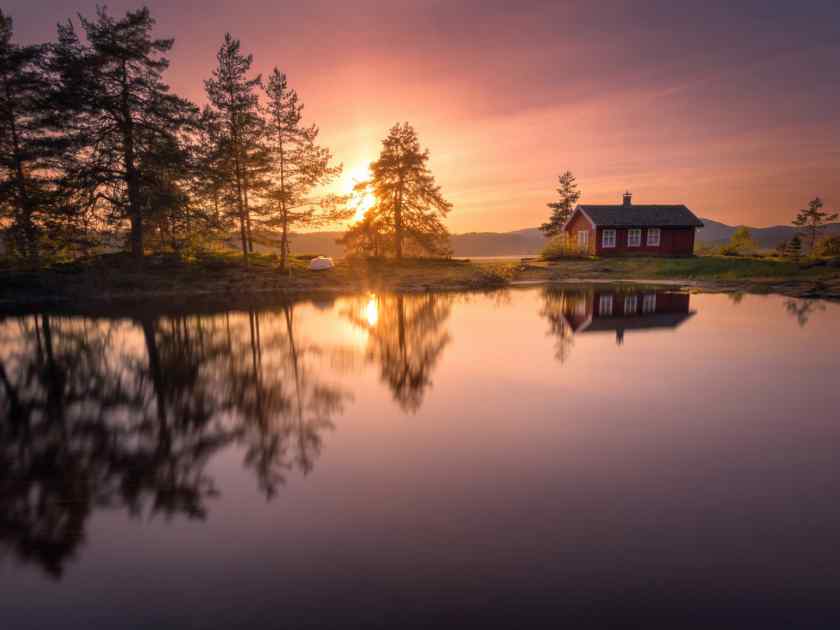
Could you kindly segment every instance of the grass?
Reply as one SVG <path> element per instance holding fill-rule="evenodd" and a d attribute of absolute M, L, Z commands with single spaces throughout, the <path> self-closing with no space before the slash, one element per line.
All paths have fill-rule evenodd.
<path fill-rule="evenodd" d="M 169 256 L 149 256 L 140 269 L 127 254 L 112 254 L 58 264 L 39 272 L 0 270 L 0 300 L 10 303 L 58 298 L 67 299 L 208 295 L 222 296 L 268 291 L 367 290 L 392 290 L 415 291 L 496 288 L 518 281 L 619 280 L 650 280 L 693 281 L 743 290 L 776 290 L 816 292 L 840 298 L 840 269 L 828 265 L 816 266 L 772 258 L 717 256 L 704 256 L 688 258 L 650 258 L 567 259 L 556 261 L 480 261 L 441 259 L 345 259 L 328 271 L 309 271 L 308 266 L 311 255 L 291 257 L 287 269 L 281 272 L 277 255 L 252 254 L 248 266 L 236 252 L 211 252 L 184 258 Z"/>

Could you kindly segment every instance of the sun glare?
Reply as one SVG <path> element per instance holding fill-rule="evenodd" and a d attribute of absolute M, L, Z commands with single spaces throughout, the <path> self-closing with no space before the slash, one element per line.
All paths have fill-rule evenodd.
<path fill-rule="evenodd" d="M 379 319 L 378 306 L 378 298 L 372 294 L 363 309 L 363 316 L 371 327 L 375 327 Z"/>
<path fill-rule="evenodd" d="M 371 208 L 375 203 L 375 198 L 373 194 L 369 193 L 359 194 L 354 192 L 354 187 L 360 182 L 367 180 L 370 176 L 370 171 L 366 165 L 362 165 L 348 171 L 345 176 L 345 192 L 352 195 L 351 204 L 355 209 L 355 213 L 352 219 L 354 223 L 363 219 L 367 210 Z"/>

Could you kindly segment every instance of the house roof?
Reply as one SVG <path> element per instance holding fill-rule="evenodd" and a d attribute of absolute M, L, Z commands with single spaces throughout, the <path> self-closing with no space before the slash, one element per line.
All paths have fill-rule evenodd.
<path fill-rule="evenodd" d="M 578 205 L 577 209 L 581 210 L 597 227 L 703 227 L 703 223 L 684 205 L 587 205 Z"/>
<path fill-rule="evenodd" d="M 598 316 L 593 318 L 586 326 L 577 331 L 577 334 L 592 332 L 600 332 L 620 330 L 639 330 L 663 328 L 676 328 L 695 315 L 696 311 L 687 312 L 657 313 L 645 314 L 634 316 L 602 317 Z"/>

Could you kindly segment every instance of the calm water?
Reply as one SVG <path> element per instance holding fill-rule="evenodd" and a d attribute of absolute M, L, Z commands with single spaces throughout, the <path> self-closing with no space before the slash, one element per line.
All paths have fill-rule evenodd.
<path fill-rule="evenodd" d="M 603 286 L 576 290 L 535 288 L 471 295 L 364 295 L 267 307 L 157 312 L 143 305 L 106 313 L 21 315 L 0 320 L 0 629 L 59 628 L 523 627 L 565 620 L 569 627 L 835 628 L 840 617 L 840 305 L 770 296 L 690 295 L 671 292 L 624 292 Z"/>

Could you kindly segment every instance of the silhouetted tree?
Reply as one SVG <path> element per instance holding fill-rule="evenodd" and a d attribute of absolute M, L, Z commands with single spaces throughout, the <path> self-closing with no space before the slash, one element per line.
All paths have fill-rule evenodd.
<path fill-rule="evenodd" d="M 253 251 L 249 192 L 254 180 L 265 167 L 265 154 L 261 145 L 265 128 L 260 116 L 258 97 L 256 91 L 262 84 L 261 76 L 248 77 L 253 61 L 253 55 L 242 55 L 240 42 L 227 33 L 217 55 L 218 67 L 213 70 L 211 79 L 204 81 L 212 112 L 217 116 L 225 135 L 220 138 L 219 148 L 225 152 L 224 161 L 228 162 L 233 176 L 234 200 L 239 223 L 243 256 L 247 263 L 249 251 Z"/>
<path fill-rule="evenodd" d="M 139 260 L 144 254 L 144 219 L 149 210 L 151 177 L 145 180 L 140 165 L 153 162 L 151 156 L 163 146 L 178 145 L 178 133 L 194 118 L 195 107 L 187 101 L 170 93 L 161 76 L 170 64 L 165 55 L 173 45 L 173 39 L 153 39 L 152 33 L 155 23 L 147 8 L 129 12 L 121 19 L 115 20 L 100 6 L 94 20 L 79 17 L 87 41 L 82 43 L 71 22 L 59 26 L 59 41 L 54 47 L 52 66 L 61 80 L 62 129 L 75 148 L 71 162 L 67 163 L 67 177 L 72 186 L 85 195 L 89 206 L 105 206 L 110 212 L 110 218 L 117 221 L 129 219 L 131 254 Z"/>
<path fill-rule="evenodd" d="M 442 221 L 453 206 L 443 198 L 441 191 L 428 167 L 429 151 L 421 149 L 417 133 L 409 123 L 393 125 L 383 143 L 379 158 L 370 165 L 371 179 L 356 185 L 356 192 L 370 192 L 377 202 L 366 212 L 372 215 L 371 226 L 382 227 L 392 234 L 393 252 L 397 259 L 402 258 L 407 242 L 412 251 L 440 255 L 449 254 L 448 233 Z"/>
<path fill-rule="evenodd" d="M 810 252 L 813 252 L 818 238 L 820 234 L 825 228 L 826 224 L 837 219 L 840 213 L 829 213 L 822 211 L 825 203 L 818 197 L 809 202 L 808 208 L 800 210 L 796 217 L 792 222 L 794 226 L 800 228 L 800 234 L 805 237 Z"/>
<path fill-rule="evenodd" d="M 567 171 L 559 176 L 559 187 L 557 190 L 559 197 L 558 201 L 546 204 L 552 211 L 549 221 L 541 225 L 540 229 L 546 237 L 553 237 L 560 234 L 564 225 L 571 215 L 573 210 L 581 196 L 581 193 L 578 188 L 575 177 L 571 171 Z"/>
<path fill-rule="evenodd" d="M 7 221 L 9 225 L 11 251 L 32 266 L 38 266 L 42 235 L 55 199 L 55 190 L 50 172 L 54 166 L 56 140 L 49 135 L 45 114 L 45 107 L 50 87 L 49 79 L 43 67 L 46 47 L 41 45 L 21 46 L 13 43 L 13 20 L 0 11 L 0 222 Z"/>
<path fill-rule="evenodd" d="M 339 197 L 332 195 L 317 199 L 311 197 L 312 188 L 328 183 L 341 172 L 341 166 L 331 166 L 332 155 L 329 149 L 315 145 L 320 130 L 316 125 L 302 126 L 303 103 L 299 101 L 296 91 L 288 87 L 286 76 L 275 68 L 270 76 L 266 87 L 268 122 L 268 140 L 274 163 L 274 183 L 270 188 L 268 198 L 270 219 L 265 223 L 272 228 L 279 228 L 281 235 L 281 269 L 285 271 L 289 249 L 289 230 L 295 227 L 310 227 L 323 225 L 350 217 L 353 211 L 342 209 Z"/>

